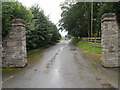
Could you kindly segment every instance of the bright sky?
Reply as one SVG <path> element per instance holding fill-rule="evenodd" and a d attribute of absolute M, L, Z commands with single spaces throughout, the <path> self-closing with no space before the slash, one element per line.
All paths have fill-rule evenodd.
<path fill-rule="evenodd" d="M 49 16 L 50 20 L 54 23 L 57 24 L 61 17 L 62 16 L 60 16 L 62 11 L 61 10 L 59 5 L 61 5 L 59 4 L 63 2 L 66 0 L 17 0 L 20 2 L 24 5 L 28 7 L 29 7 L 35 4 L 39 4 L 39 5 L 44 11 L 46 16 L 50 15 Z M 60 32 L 62 35 L 63 36 L 67 34 L 67 32 Z"/>

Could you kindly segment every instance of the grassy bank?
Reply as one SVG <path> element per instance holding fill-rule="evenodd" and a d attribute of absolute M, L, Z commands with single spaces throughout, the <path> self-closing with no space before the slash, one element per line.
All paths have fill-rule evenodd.
<path fill-rule="evenodd" d="M 73 43 L 78 46 L 83 50 L 87 51 L 98 54 L 101 54 L 102 50 L 101 48 L 101 44 L 91 43 L 83 41 L 79 41 L 75 39 L 71 41 L 73 42 Z"/>

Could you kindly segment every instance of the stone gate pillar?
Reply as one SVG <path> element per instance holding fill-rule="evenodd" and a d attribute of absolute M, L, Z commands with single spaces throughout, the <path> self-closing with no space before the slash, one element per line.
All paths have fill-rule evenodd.
<path fill-rule="evenodd" d="M 117 41 L 120 40 L 120 36 L 119 38 L 120 34 L 119 27 L 116 19 L 116 15 L 113 13 L 107 13 L 103 15 L 102 18 L 101 22 L 102 38 L 102 65 L 106 67 L 120 67 L 119 63 L 117 62 L 120 61 L 119 55 L 120 53 L 120 43 Z"/>
<path fill-rule="evenodd" d="M 25 28 L 25 21 L 20 19 L 14 19 L 12 22 L 12 26 L 11 30 L 4 40 L 3 41 L 3 54 L 2 67 L 9 67 L 7 68 L 12 67 L 22 67 L 26 66 L 27 62 L 26 43 Z"/>

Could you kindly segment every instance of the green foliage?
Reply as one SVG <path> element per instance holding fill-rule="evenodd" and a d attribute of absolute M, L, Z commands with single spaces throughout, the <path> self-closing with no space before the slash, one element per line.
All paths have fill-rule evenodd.
<path fill-rule="evenodd" d="M 118 23 L 120 24 L 120 12 L 119 14 L 120 10 L 120 2 L 95 2 L 93 5 L 94 9 L 93 10 L 94 14 L 93 15 L 93 21 L 94 19 L 93 24 L 93 35 L 99 37 L 101 37 L 101 18 L 104 13 L 115 13 L 117 16 Z"/>
<path fill-rule="evenodd" d="M 32 13 L 33 17 L 31 21 L 33 23 L 31 23 L 33 26 L 34 27 L 30 30 L 29 31 L 27 34 L 27 41 L 28 45 L 27 43 L 29 49 L 34 48 L 38 48 L 42 46 L 44 46 L 53 42 L 58 41 L 56 40 L 60 39 L 60 35 L 58 30 L 56 26 L 57 25 L 55 25 L 44 15 L 44 11 L 42 10 L 41 9 L 38 5 L 35 5 L 30 8 L 30 9 Z"/>
<path fill-rule="evenodd" d="M 67 33 L 73 36 L 78 38 L 79 37 L 85 37 L 90 36 L 90 30 L 91 26 L 90 28 L 91 20 L 91 3 L 81 2 L 79 2 L 75 4 L 65 5 L 67 4 L 62 4 L 61 7 L 62 11 L 63 11 L 61 15 L 62 16 L 62 20 L 61 18 L 60 23 L 61 29 L 65 29 L 65 30 L 69 32 Z"/>
<path fill-rule="evenodd" d="M 23 19 L 27 21 L 31 18 L 31 14 L 29 10 L 26 10 L 28 9 L 21 4 L 22 3 L 16 2 L 3 2 L 2 5 L 2 29 L 3 27 L 2 34 L 3 38 L 6 36 L 9 31 L 11 27 L 11 23 L 12 19 L 14 19 L 18 18 Z"/>
<path fill-rule="evenodd" d="M 3 14 L 2 21 L 2 25 L 3 29 L 2 30 L 3 34 L 2 32 L 3 40 L 6 35 L 7 35 L 11 28 L 11 22 L 12 20 L 17 18 L 22 19 L 26 21 L 26 33 L 27 45 L 27 49 L 32 49 L 42 47 L 46 45 L 51 44 L 53 42 L 55 42 L 61 38 L 60 34 L 59 33 L 58 29 L 55 24 L 54 24 L 50 21 L 48 17 L 46 17 L 43 10 L 37 5 L 32 6 L 30 9 L 27 8 L 20 3 L 18 2 L 4 2 L 2 6 L 3 6 L 2 13 Z"/>
<path fill-rule="evenodd" d="M 61 13 L 62 19 L 60 20 L 60 24 L 61 28 L 59 29 L 64 30 L 64 29 L 69 32 L 67 33 L 73 36 L 78 38 L 81 37 L 90 37 L 92 36 L 97 37 L 101 37 L 101 16 L 105 13 L 115 13 L 117 16 L 118 23 L 120 24 L 120 2 L 95 2 L 92 4 L 93 3 L 87 2 L 79 2 L 71 4 L 67 4 L 71 2 L 68 1 L 68 3 L 65 3 L 61 4 L 62 14 Z M 91 8 L 93 4 L 93 29 L 91 31 L 91 10 L 92 12 Z"/>

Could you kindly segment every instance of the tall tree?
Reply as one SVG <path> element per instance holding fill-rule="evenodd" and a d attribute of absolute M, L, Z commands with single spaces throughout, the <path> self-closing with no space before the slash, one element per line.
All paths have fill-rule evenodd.
<path fill-rule="evenodd" d="M 61 28 L 66 30 L 71 35 L 78 38 L 81 37 L 85 37 L 89 36 L 90 38 L 91 33 L 90 35 L 91 31 L 90 33 L 91 29 L 91 3 L 87 2 L 88 3 L 84 2 L 76 2 L 78 3 L 68 5 L 64 4 L 61 6 L 61 8 L 63 11 L 62 15 L 61 13 L 62 19 L 60 20 L 60 24 Z"/>
<path fill-rule="evenodd" d="M 3 29 L 2 30 L 3 34 L 2 32 L 3 39 L 4 39 L 6 35 L 7 35 L 11 28 L 11 26 L 12 20 L 17 18 L 22 19 L 26 21 L 26 33 L 27 45 L 27 49 L 32 49 L 42 47 L 46 45 L 53 43 L 51 42 L 56 42 L 59 38 L 60 40 L 60 35 L 58 29 L 55 24 L 52 23 L 46 15 L 45 17 L 44 11 L 37 5 L 32 6 L 31 8 L 27 8 L 20 3 L 18 2 L 4 2 L 2 8 L 3 6 L 2 15 L 3 13 L 2 21 L 3 21 L 2 25 Z"/>
<path fill-rule="evenodd" d="M 120 12 L 119 14 L 120 10 L 120 3 L 118 2 L 95 2 L 93 7 L 94 7 L 93 13 L 94 11 L 93 18 L 94 19 L 93 26 L 93 32 L 94 36 L 100 37 L 101 35 L 101 18 L 104 13 L 115 13 L 117 17 L 118 22 L 120 25 Z"/>
<path fill-rule="evenodd" d="M 61 5 L 62 13 L 61 15 L 62 19 L 60 20 L 60 24 L 61 28 L 60 29 L 68 31 L 69 34 L 73 36 L 78 38 L 79 37 L 91 37 L 91 35 L 97 37 L 101 37 L 101 16 L 105 13 L 115 13 L 117 16 L 118 23 L 120 24 L 120 2 L 94 2 L 93 5 L 93 20 L 92 18 L 93 24 L 91 24 L 91 11 L 92 11 L 91 9 L 92 3 L 88 2 L 82 2 L 72 3 L 72 4 L 68 2 L 64 3 Z M 93 25 L 93 29 L 92 30 L 91 25 Z"/>
<path fill-rule="evenodd" d="M 3 39 L 5 37 L 10 30 L 11 26 L 11 23 L 12 19 L 18 18 L 26 20 L 26 22 L 29 21 L 32 15 L 30 11 L 20 3 L 18 2 L 3 2 L 2 5 L 2 26 L 3 30 L 2 28 L 2 33 Z"/>

